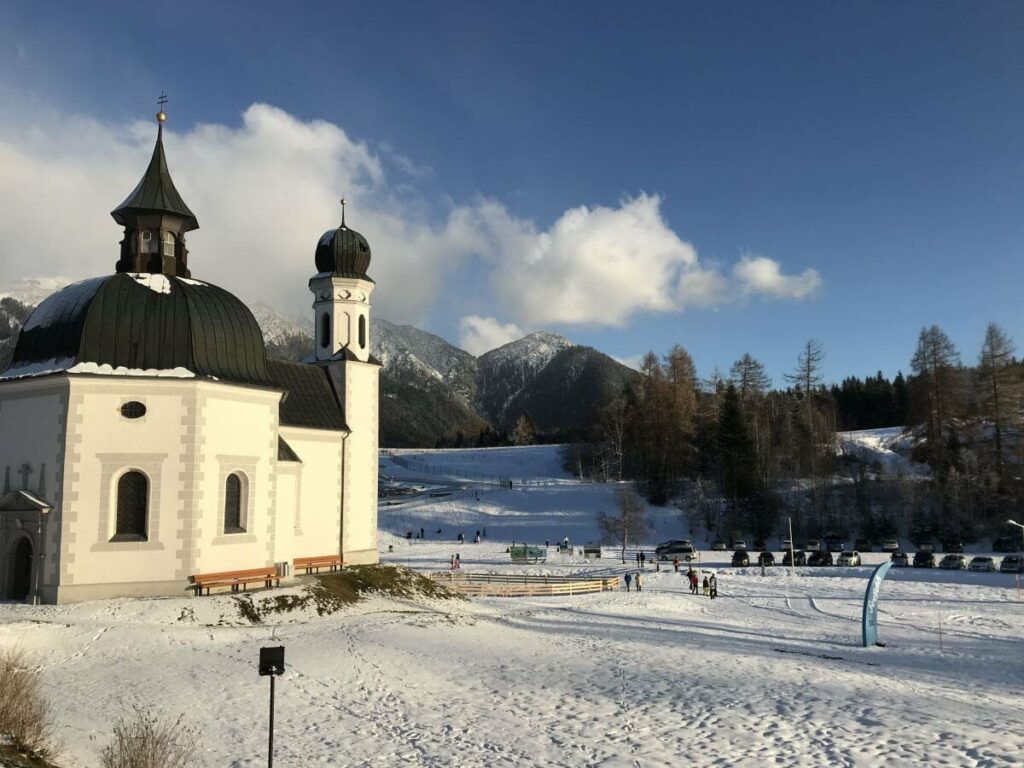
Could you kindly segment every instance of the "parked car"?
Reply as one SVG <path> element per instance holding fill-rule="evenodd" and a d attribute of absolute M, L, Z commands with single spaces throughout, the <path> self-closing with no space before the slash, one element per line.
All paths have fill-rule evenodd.
<path fill-rule="evenodd" d="M 858 551 L 851 551 L 843 551 L 838 558 L 837 565 L 847 567 L 857 566 L 861 565 L 861 557 Z"/>
<path fill-rule="evenodd" d="M 689 543 L 684 544 L 678 544 L 664 549 L 660 548 L 656 552 L 656 557 L 662 561 L 670 560 L 677 558 L 685 563 L 697 559 L 697 553 L 695 548 Z"/>
<path fill-rule="evenodd" d="M 994 539 L 992 546 L 993 551 L 1003 553 L 1011 553 L 1019 551 L 1022 543 L 1020 536 L 1001 536 Z"/>
<path fill-rule="evenodd" d="M 844 541 L 838 540 L 833 540 L 828 542 L 827 547 L 828 551 L 834 553 L 841 553 L 846 549 L 847 545 Z"/>
<path fill-rule="evenodd" d="M 933 552 L 929 550 L 920 550 L 915 553 L 913 560 L 913 567 L 918 568 L 931 568 L 935 566 L 935 557 Z"/>
<path fill-rule="evenodd" d="M 891 556 L 891 559 L 893 567 L 908 567 L 910 563 L 908 555 L 904 552 L 898 551 L 894 551 Z"/>
<path fill-rule="evenodd" d="M 946 554 L 939 563 L 939 569 L 950 570 L 963 570 L 967 568 L 968 564 L 966 558 L 960 554 Z"/>
<path fill-rule="evenodd" d="M 799 549 L 791 551 L 787 548 L 783 556 L 782 565 L 787 567 L 792 565 L 799 566 L 805 566 L 807 563 L 807 558 L 805 552 Z"/>
<path fill-rule="evenodd" d="M 758 565 L 763 566 L 775 566 L 775 559 L 773 553 L 769 551 L 762 551 L 758 556 Z"/>
<path fill-rule="evenodd" d="M 924 542 L 917 544 L 918 551 L 930 552 L 934 552 L 935 550 L 934 544 L 930 542 Z"/>
<path fill-rule="evenodd" d="M 764 539 L 759 538 L 754 540 L 753 545 L 753 549 L 759 551 L 765 551 L 767 548 Z"/>
<path fill-rule="evenodd" d="M 968 567 L 970 571 L 981 572 L 996 572 L 998 569 L 992 557 L 986 556 L 975 556 L 970 562 Z"/>
<path fill-rule="evenodd" d="M 858 538 L 855 542 L 855 549 L 859 551 L 872 552 L 872 543 L 869 539 L 865 538 Z"/>
<path fill-rule="evenodd" d="M 806 544 L 806 550 L 814 552 L 815 551 L 819 551 L 821 548 L 820 540 L 816 539 L 809 539 Z"/>
<path fill-rule="evenodd" d="M 784 551 L 790 549 L 793 545 L 792 540 L 788 538 L 784 538 L 780 540 L 780 549 Z"/>
<path fill-rule="evenodd" d="M 807 561 L 808 566 L 829 566 L 833 565 L 833 561 L 832 554 L 826 551 L 817 551 L 811 553 Z"/>
<path fill-rule="evenodd" d="M 1008 555 L 1002 559 L 999 570 L 1003 573 L 1020 573 L 1024 572 L 1024 556 L 1014 554 Z"/>
<path fill-rule="evenodd" d="M 943 541 L 943 551 L 947 553 L 963 553 L 963 543 L 959 541 Z"/>
<path fill-rule="evenodd" d="M 732 562 L 732 567 L 744 567 L 749 566 L 749 554 L 744 550 L 738 550 L 733 553 Z"/>
<path fill-rule="evenodd" d="M 727 545 L 725 541 L 720 539 L 717 539 L 712 542 L 711 547 L 712 551 L 727 551 Z"/>
<path fill-rule="evenodd" d="M 885 539 L 882 544 L 882 552 L 896 552 L 900 550 L 898 540 L 894 539 Z"/>
<path fill-rule="evenodd" d="M 692 543 L 688 540 L 669 540 L 658 545 L 655 549 L 655 554 L 660 555 L 663 551 L 683 545 L 689 545 Z"/>
<path fill-rule="evenodd" d="M 743 550 L 745 551 L 748 548 L 744 540 L 734 540 L 732 543 L 732 548 L 734 551 Z"/>

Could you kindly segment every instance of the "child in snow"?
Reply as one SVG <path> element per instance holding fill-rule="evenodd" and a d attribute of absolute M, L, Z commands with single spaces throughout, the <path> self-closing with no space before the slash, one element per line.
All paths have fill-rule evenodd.
<path fill-rule="evenodd" d="M 627 592 L 629 593 L 632 579 L 631 573 L 626 573 L 624 577 L 625 584 Z"/>
<path fill-rule="evenodd" d="M 709 596 L 710 589 L 709 580 L 707 576 L 705 576 L 702 583 L 703 591 L 704 596 Z"/>
<path fill-rule="evenodd" d="M 710 593 L 710 599 L 715 599 L 717 596 L 717 580 L 715 574 L 712 574 L 709 581 Z"/>

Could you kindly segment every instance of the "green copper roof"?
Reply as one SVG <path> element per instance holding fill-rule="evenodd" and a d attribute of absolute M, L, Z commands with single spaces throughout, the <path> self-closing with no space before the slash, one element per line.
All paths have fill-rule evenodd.
<path fill-rule="evenodd" d="M 195 216 L 186 204 L 172 181 L 168 168 L 162 142 L 162 126 L 161 124 L 151 160 L 143 177 L 136 188 L 122 204 L 111 213 L 115 221 L 122 226 L 126 225 L 125 213 L 169 213 L 186 219 L 182 232 L 196 229 L 200 226 Z"/>

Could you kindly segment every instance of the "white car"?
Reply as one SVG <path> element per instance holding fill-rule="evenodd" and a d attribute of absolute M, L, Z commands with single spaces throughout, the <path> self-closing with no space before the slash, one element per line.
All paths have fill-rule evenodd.
<path fill-rule="evenodd" d="M 783 551 L 787 551 L 792 548 L 792 544 L 791 540 L 787 538 L 780 541 L 780 549 Z"/>
<path fill-rule="evenodd" d="M 895 539 L 886 539 L 882 544 L 882 552 L 891 552 L 900 551 L 899 542 Z"/>
<path fill-rule="evenodd" d="M 657 557 L 662 561 L 666 561 L 671 560 L 677 557 L 684 562 L 688 562 L 697 559 L 697 553 L 694 547 L 689 544 L 676 544 L 661 550 L 657 553 Z"/>
<path fill-rule="evenodd" d="M 861 557 L 858 551 L 843 551 L 839 556 L 837 562 L 837 566 L 844 567 L 861 566 Z"/>
<path fill-rule="evenodd" d="M 970 561 L 969 568 L 970 571 L 983 572 L 994 572 L 998 570 L 992 557 L 984 556 L 976 556 Z"/>
<path fill-rule="evenodd" d="M 741 540 L 737 540 L 732 543 L 732 549 L 735 551 L 742 550 L 746 550 L 747 548 L 745 541 Z"/>

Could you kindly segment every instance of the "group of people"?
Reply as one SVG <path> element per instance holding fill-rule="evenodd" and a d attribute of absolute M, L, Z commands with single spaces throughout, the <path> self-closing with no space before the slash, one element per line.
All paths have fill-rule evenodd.
<path fill-rule="evenodd" d="M 487 535 L 486 528 L 482 528 L 482 532 L 479 528 L 476 532 L 474 543 L 481 543 L 482 538 L 486 538 Z M 466 534 L 463 532 L 459 532 L 456 537 L 459 544 L 465 543 L 466 538 Z"/>
<path fill-rule="evenodd" d="M 624 575 L 624 579 L 627 592 L 631 591 L 631 585 L 635 586 L 635 590 L 638 592 L 642 591 L 643 581 L 643 576 L 639 571 L 635 575 L 628 572 Z"/>
<path fill-rule="evenodd" d="M 692 594 L 699 594 L 703 589 L 703 595 L 712 599 L 716 599 L 718 595 L 717 588 L 717 578 L 715 574 L 705 575 L 702 584 L 697 572 L 690 568 L 686 574 Z M 635 573 L 628 572 L 623 576 L 627 593 L 634 587 L 637 592 L 642 591 L 643 581 L 643 574 L 639 571 Z"/>
<path fill-rule="evenodd" d="M 689 581 L 691 594 L 699 594 L 702 587 L 703 595 L 712 599 L 717 598 L 717 576 L 713 573 L 704 576 L 702 585 L 697 572 L 690 568 L 686 575 Z"/>
<path fill-rule="evenodd" d="M 458 553 L 451 555 L 450 562 L 450 570 L 457 570 L 461 568 L 461 560 L 460 555 Z"/>

